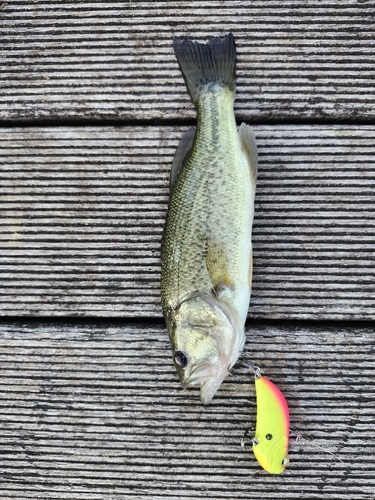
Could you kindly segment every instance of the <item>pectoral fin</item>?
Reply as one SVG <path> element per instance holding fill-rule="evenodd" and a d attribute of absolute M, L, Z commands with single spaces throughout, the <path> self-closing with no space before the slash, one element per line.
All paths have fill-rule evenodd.
<path fill-rule="evenodd" d="M 229 273 L 227 253 L 225 246 L 221 243 L 208 239 L 207 238 L 206 250 L 207 248 L 206 261 L 206 265 L 215 293 L 218 294 L 222 291 L 233 288 Z"/>
<path fill-rule="evenodd" d="M 255 187 L 257 178 L 258 155 L 256 142 L 254 134 L 250 126 L 244 123 L 242 123 L 239 129 L 239 134 L 240 138 L 241 148 L 247 159 L 249 164 L 250 172 L 254 187 Z"/>
<path fill-rule="evenodd" d="M 182 167 L 187 164 L 192 152 L 195 134 L 195 127 L 191 127 L 191 128 L 187 130 L 181 139 L 176 151 L 172 165 L 171 169 L 170 184 L 170 191 L 172 191 Z"/>

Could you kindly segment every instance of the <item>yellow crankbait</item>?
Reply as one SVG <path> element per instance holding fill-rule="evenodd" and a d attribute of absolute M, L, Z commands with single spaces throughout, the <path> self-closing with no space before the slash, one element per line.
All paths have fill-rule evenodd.
<path fill-rule="evenodd" d="M 289 434 L 289 412 L 288 405 L 284 396 L 277 386 L 268 379 L 262 376 L 258 368 L 254 370 L 255 376 L 255 380 L 257 407 L 256 428 L 255 435 L 253 439 L 253 452 L 260 465 L 267 471 L 273 474 L 278 474 L 282 473 L 289 462 L 288 454 Z"/>

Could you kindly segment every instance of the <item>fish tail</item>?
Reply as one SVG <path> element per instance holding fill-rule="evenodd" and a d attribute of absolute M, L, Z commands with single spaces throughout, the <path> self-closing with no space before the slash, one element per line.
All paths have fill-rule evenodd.
<path fill-rule="evenodd" d="M 186 86 L 193 102 L 196 103 L 203 88 L 206 88 L 212 85 L 218 85 L 229 88 L 234 94 L 235 88 L 236 50 L 233 34 L 230 33 L 222 38 L 218 37 L 211 39 L 206 45 L 186 39 L 175 38 L 173 42 L 174 50 L 179 64 L 185 80 Z"/>

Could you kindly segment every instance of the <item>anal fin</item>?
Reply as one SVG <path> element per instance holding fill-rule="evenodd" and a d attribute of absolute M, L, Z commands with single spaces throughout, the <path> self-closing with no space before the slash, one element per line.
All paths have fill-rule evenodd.
<path fill-rule="evenodd" d="M 252 285 L 253 267 L 253 253 L 252 246 L 251 246 L 249 258 L 249 272 L 248 276 L 249 290 L 251 293 Z"/>
<path fill-rule="evenodd" d="M 176 151 L 172 165 L 171 169 L 170 182 L 170 191 L 172 191 L 175 184 L 177 180 L 179 173 L 185 164 L 186 165 L 190 157 L 192 152 L 195 135 L 195 127 L 192 127 L 186 131 L 181 139 Z"/>
<path fill-rule="evenodd" d="M 254 134 L 250 126 L 242 122 L 239 129 L 239 133 L 241 148 L 247 159 L 249 164 L 250 172 L 254 186 L 256 185 L 257 174 L 258 160 L 258 154 L 256 142 Z"/>

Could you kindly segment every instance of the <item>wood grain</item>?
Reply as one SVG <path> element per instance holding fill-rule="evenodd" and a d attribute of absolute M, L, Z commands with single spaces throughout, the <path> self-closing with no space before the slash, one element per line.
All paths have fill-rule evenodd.
<path fill-rule="evenodd" d="M 373 402 L 375 371 L 372 349 L 374 331 L 369 327 L 352 327 L 249 324 L 247 330 L 246 359 L 261 366 L 263 373 L 279 385 L 289 402 L 292 429 L 314 442 L 303 448 L 291 444 L 290 465 L 282 476 L 272 476 L 262 470 L 249 450 L 240 447 L 245 430 L 255 426 L 255 397 L 251 371 L 241 365 L 234 369 L 234 376 L 225 381 L 211 404 L 205 407 L 200 404 L 197 389 L 183 390 L 178 382 L 172 362 L 165 328 L 161 324 L 58 322 L 0 322 L 0 410 L 1 414 L 0 481 L 0 497 L 26 500 L 39 498 L 76 500 L 108 498 L 134 500 L 167 498 L 172 500 L 197 498 L 218 499 L 300 499 L 369 500 L 374 498 L 375 479 L 374 452 L 375 414 Z"/>
<path fill-rule="evenodd" d="M 275 0 L 246 0 L 226 2 L 216 0 L 174 1 L 133 1 L 27 2 L 15 0 L 3 3 L 0 12 L 2 27 L 2 54 L 0 80 L 0 119 L 6 123 L 47 123 L 140 120 L 171 120 L 192 118 L 194 113 L 172 50 L 173 36 L 185 36 L 201 41 L 232 31 L 238 45 L 238 86 L 236 112 L 240 118 L 261 121 L 299 120 L 346 121 L 373 120 L 375 107 L 374 64 L 374 26 L 372 2 L 352 0 L 341 2 L 334 0 L 288 0 L 281 3 Z"/>
<path fill-rule="evenodd" d="M 0 2 L 1 47 L 0 70 L 0 498 L 18 500 L 130 500 L 257 499 L 375 500 L 374 329 L 369 320 L 375 320 L 375 197 L 375 113 L 373 1 L 290 0 L 88 1 L 11 1 Z M 282 476 L 271 476 L 261 469 L 250 450 L 240 446 L 246 430 L 255 428 L 255 398 L 252 371 L 239 362 L 208 407 L 201 406 L 197 389 L 182 391 L 173 366 L 167 335 L 161 316 L 159 283 L 161 235 L 168 201 L 169 168 L 180 137 L 196 116 L 171 47 L 174 35 L 203 41 L 233 31 L 238 51 L 236 118 L 254 123 L 260 158 L 254 230 L 254 273 L 244 361 L 256 365 L 282 389 L 290 405 L 292 431 L 313 441 L 289 447 L 291 463 Z"/>
<path fill-rule="evenodd" d="M 33 128 L 3 128 L 0 153 L 2 168 L 0 172 L 0 315 L 65 316 L 161 317 L 159 281 L 161 237 L 168 200 L 169 169 L 177 144 L 185 129 L 181 127 L 131 127 Z M 259 147 L 259 172 L 254 229 L 254 263 L 253 292 L 249 315 L 254 318 L 317 319 L 375 319 L 374 253 L 375 221 L 374 217 L 375 127 L 257 126 L 255 131 Z"/>

